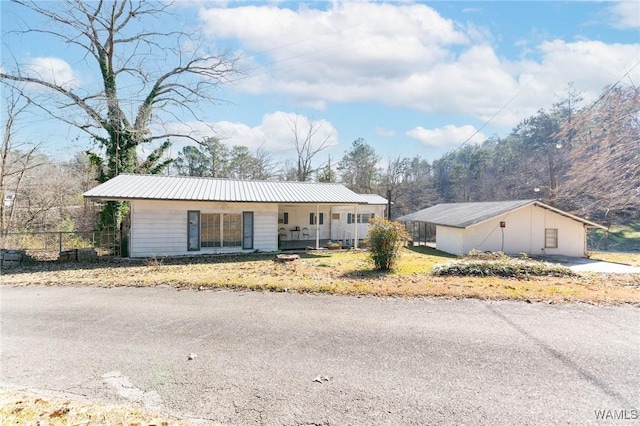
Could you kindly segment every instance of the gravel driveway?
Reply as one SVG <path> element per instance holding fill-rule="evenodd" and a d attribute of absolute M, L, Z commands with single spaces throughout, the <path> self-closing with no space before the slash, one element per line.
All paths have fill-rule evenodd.
<path fill-rule="evenodd" d="M 554 255 L 547 256 L 532 256 L 532 258 L 546 261 L 552 263 L 558 263 L 568 267 L 576 272 L 618 273 L 640 273 L 640 268 L 622 264 L 592 259 Z"/>

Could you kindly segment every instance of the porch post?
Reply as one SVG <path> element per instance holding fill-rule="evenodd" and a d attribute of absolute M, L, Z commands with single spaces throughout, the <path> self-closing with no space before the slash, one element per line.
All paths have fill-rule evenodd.
<path fill-rule="evenodd" d="M 358 247 L 358 224 L 357 220 L 358 210 L 358 206 L 356 203 L 355 207 L 354 224 L 354 248 L 357 249 Z"/>
<path fill-rule="evenodd" d="M 320 246 L 319 241 L 319 204 L 316 204 L 316 221 L 315 219 L 316 230 L 315 235 L 316 233 L 316 241 L 315 248 L 318 249 L 319 249 Z"/>

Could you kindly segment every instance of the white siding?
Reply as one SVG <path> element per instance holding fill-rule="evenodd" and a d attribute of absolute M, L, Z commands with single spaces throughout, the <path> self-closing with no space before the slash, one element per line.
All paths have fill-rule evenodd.
<path fill-rule="evenodd" d="M 384 217 L 385 207 L 384 205 L 358 205 L 357 208 L 354 206 L 334 206 L 330 212 L 340 214 L 340 220 L 332 220 L 331 227 L 331 237 L 326 237 L 333 240 L 352 239 L 356 231 L 355 227 L 357 224 L 357 235 L 359 240 L 362 240 L 368 237 L 369 223 L 347 223 L 347 213 L 356 214 L 374 214 L 376 218 Z"/>
<path fill-rule="evenodd" d="M 585 256 L 585 230 L 582 223 L 537 206 L 529 205 L 476 225 L 470 227 L 464 230 L 458 230 L 454 228 L 437 227 L 437 249 L 456 254 L 467 253 L 473 249 L 484 251 L 503 251 L 508 254 L 559 254 L 571 256 Z M 558 229 L 558 248 L 544 248 L 545 228 Z M 505 222 L 505 228 L 500 227 L 501 220 Z"/>
<path fill-rule="evenodd" d="M 539 207 L 535 207 L 533 212 L 532 241 L 532 254 L 548 254 L 552 255 L 557 254 L 580 257 L 585 256 L 586 246 L 586 231 L 584 225 L 581 223 L 566 217 Z M 558 248 L 544 248 L 545 228 L 553 228 L 558 229 Z"/>
<path fill-rule="evenodd" d="M 251 210 L 254 214 L 254 241 L 253 250 L 270 251 L 277 251 L 277 204 L 263 203 L 240 203 L 194 202 L 156 201 L 136 200 L 131 202 L 130 257 L 169 256 L 241 251 L 241 247 L 229 248 L 203 248 L 199 251 L 187 251 L 187 210 L 198 210 L 202 213 L 240 213 Z"/>
<path fill-rule="evenodd" d="M 458 255 L 463 253 L 463 235 L 464 231 L 463 229 L 441 226 L 436 226 L 436 249 L 449 253 Z"/>
<path fill-rule="evenodd" d="M 329 239 L 331 231 L 331 206 L 322 204 L 317 206 L 314 204 L 304 204 L 300 205 L 281 205 L 279 209 L 280 214 L 285 212 L 288 213 L 288 224 L 278 224 L 278 227 L 285 228 L 286 232 L 285 240 L 293 238 L 294 240 L 305 239 L 314 240 L 319 233 L 319 239 Z M 318 208 L 318 213 L 323 213 L 323 225 L 310 225 L 310 213 L 316 214 L 316 208 Z M 307 228 L 309 235 L 308 237 L 303 237 L 302 228 Z M 298 226 L 300 229 L 299 235 L 290 231 Z"/>
<path fill-rule="evenodd" d="M 465 230 L 464 241 L 464 253 L 467 253 L 473 249 L 477 249 L 483 251 L 502 251 L 509 254 L 532 253 L 534 238 L 532 226 L 532 205 L 527 207 L 506 213 L 490 220 L 470 227 Z M 500 221 L 505 221 L 505 228 L 500 227 Z M 504 235 L 504 245 L 503 242 L 503 233 Z"/>

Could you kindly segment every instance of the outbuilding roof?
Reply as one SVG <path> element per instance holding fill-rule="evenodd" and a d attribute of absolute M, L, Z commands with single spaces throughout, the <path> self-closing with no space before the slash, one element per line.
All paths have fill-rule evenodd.
<path fill-rule="evenodd" d="M 398 221 L 411 221 L 426 222 L 438 225 L 459 228 L 466 228 L 528 205 L 533 205 L 553 211 L 559 214 L 577 221 L 581 222 L 590 227 L 595 227 L 607 229 L 600 225 L 543 203 L 536 200 L 516 200 L 512 201 L 488 202 L 452 203 L 446 203 L 440 204 L 397 218 Z"/>
<path fill-rule="evenodd" d="M 318 203 L 369 204 L 367 198 L 355 193 L 342 185 L 338 184 L 280 181 L 235 180 L 229 179 L 166 176 L 156 175 L 140 175 L 122 174 L 84 193 L 84 197 L 103 200 L 133 200 L 137 199 L 158 200 L 244 202 L 301 203 Z"/>

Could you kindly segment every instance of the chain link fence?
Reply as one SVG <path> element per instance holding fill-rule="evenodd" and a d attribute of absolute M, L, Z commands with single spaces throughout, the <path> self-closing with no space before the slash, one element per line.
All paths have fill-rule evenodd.
<path fill-rule="evenodd" d="M 63 252 L 80 249 L 94 248 L 100 257 L 117 257 L 121 255 L 120 239 L 120 232 L 113 229 L 108 229 L 103 231 L 78 231 L 66 232 L 62 231 L 54 232 L 10 232 L 0 236 L 0 248 L 7 250 L 23 251 L 30 258 L 41 261 L 52 260 L 57 260 Z"/>

